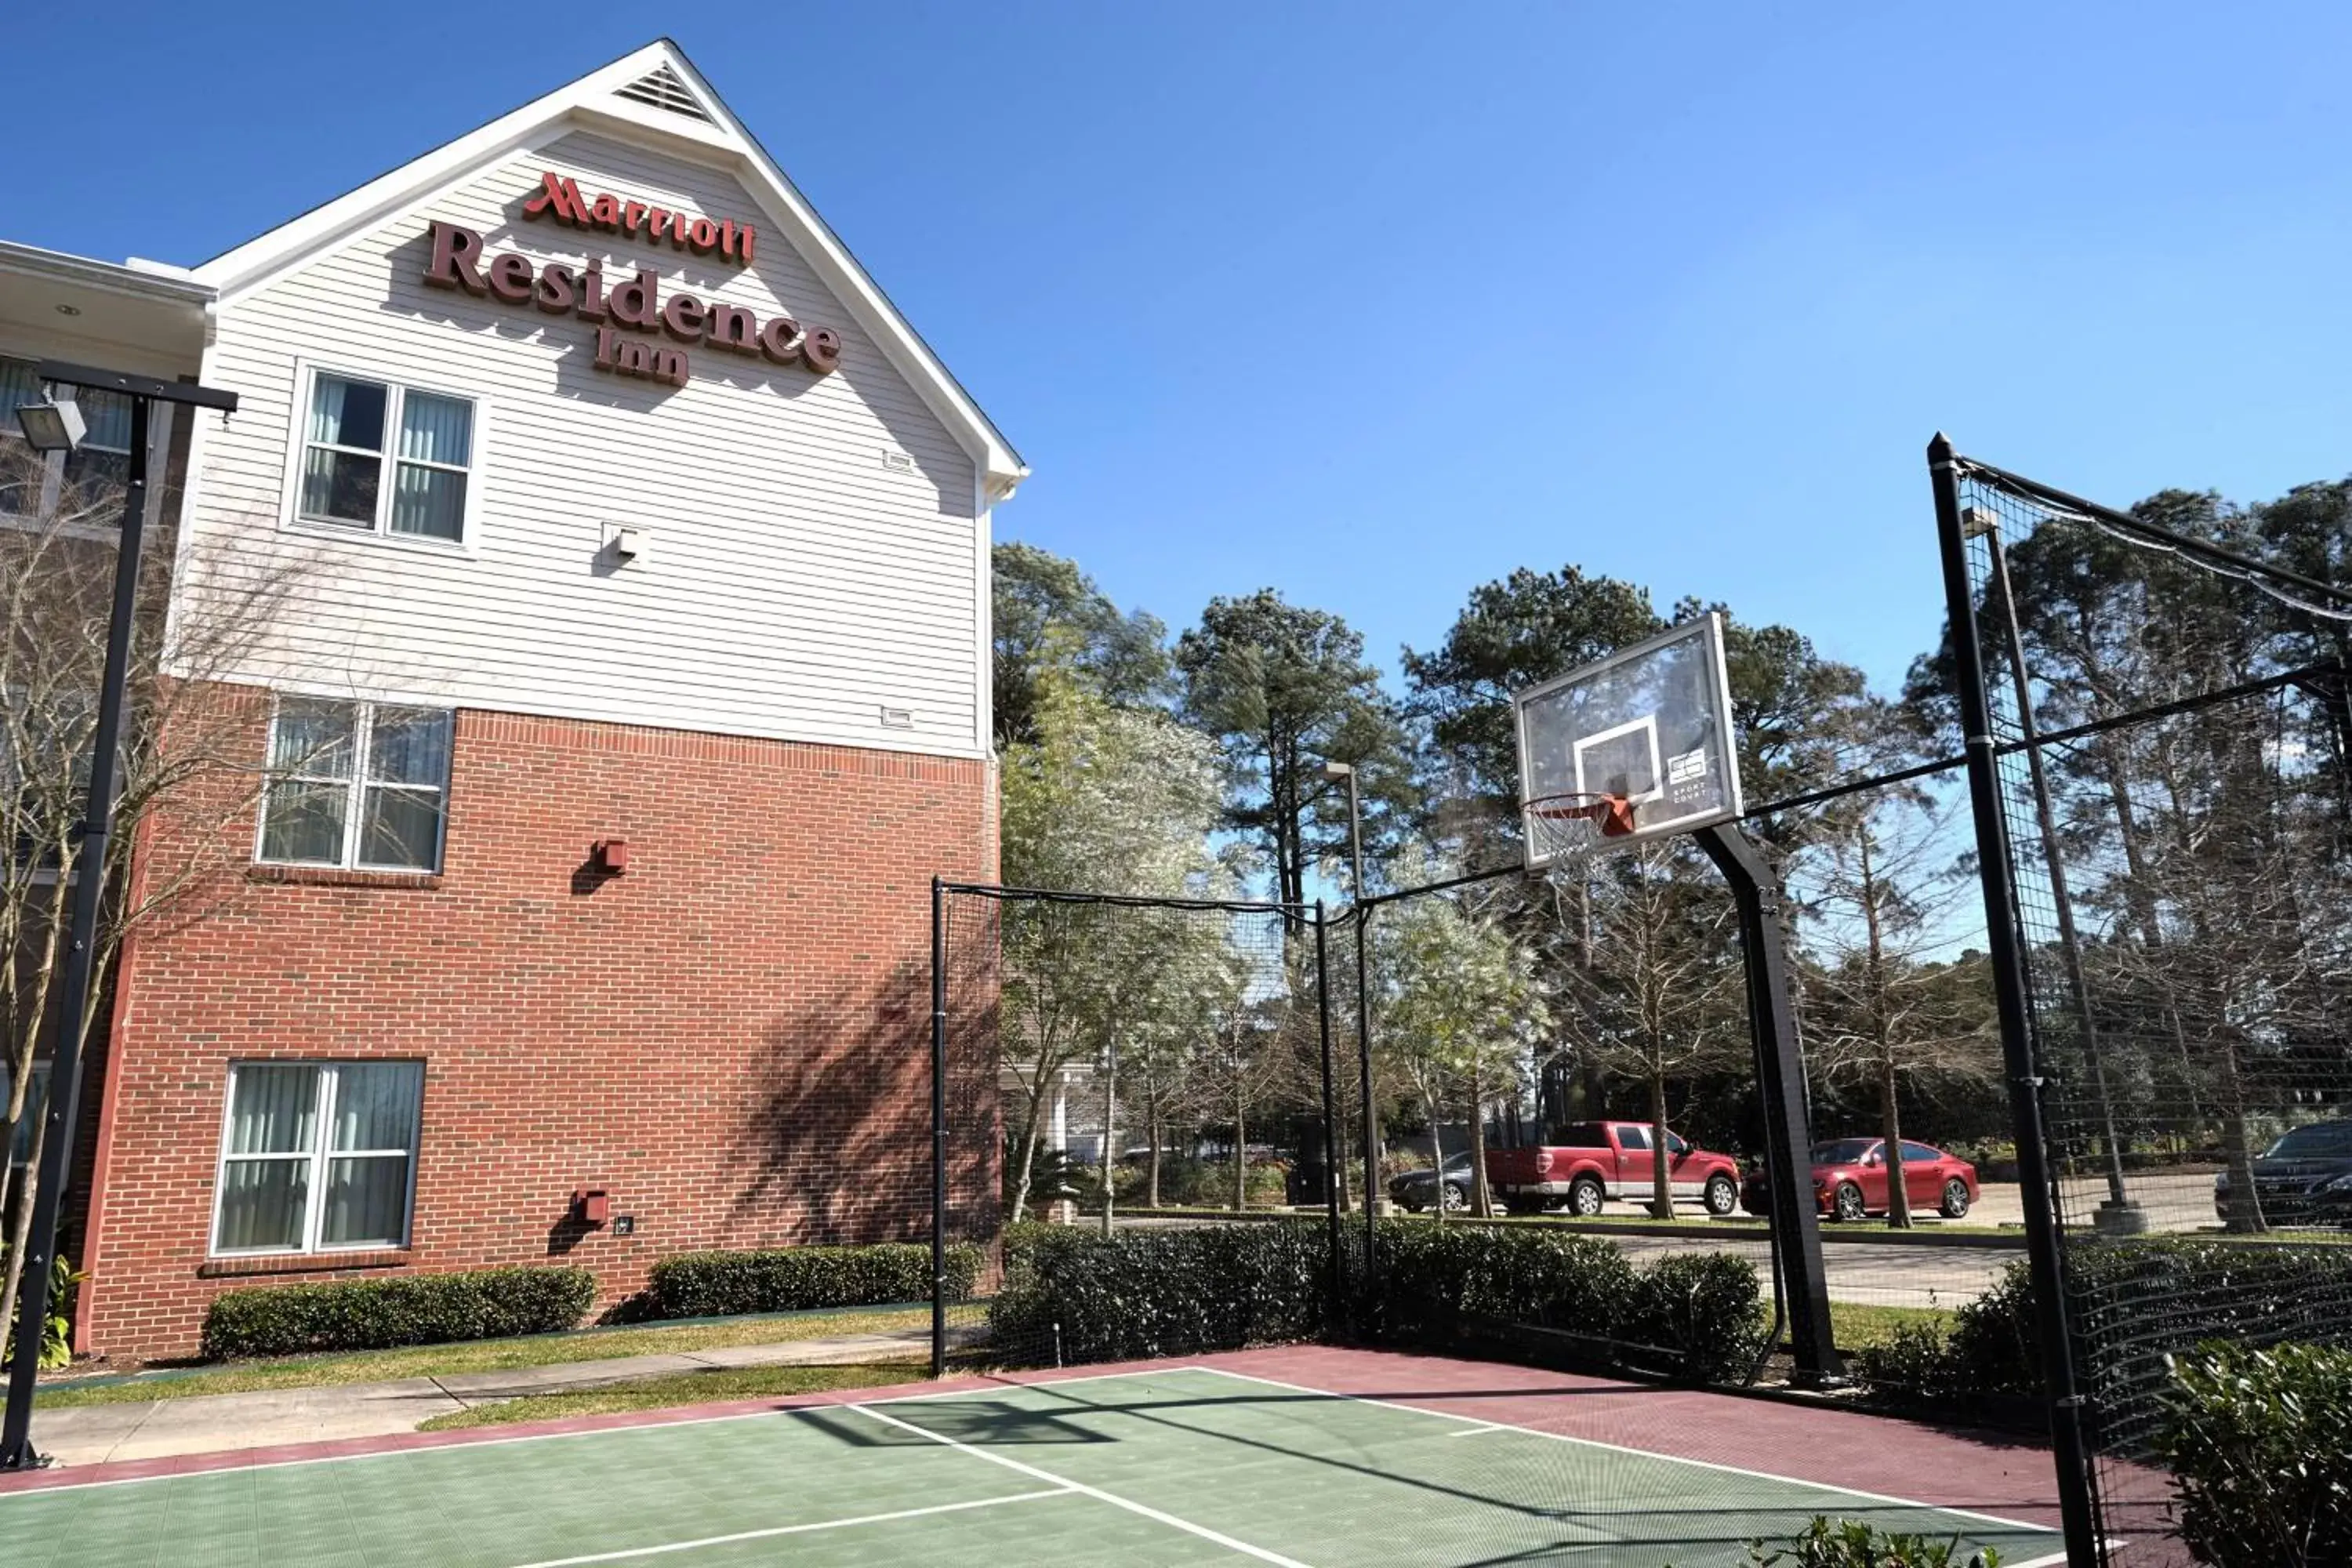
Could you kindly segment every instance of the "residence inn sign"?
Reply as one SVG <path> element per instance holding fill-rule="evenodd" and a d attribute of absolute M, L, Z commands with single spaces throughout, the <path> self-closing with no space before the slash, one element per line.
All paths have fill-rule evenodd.
<path fill-rule="evenodd" d="M 830 327 L 803 328 L 788 315 L 761 320 L 750 309 L 681 290 L 663 299 L 658 273 L 642 267 L 624 280 L 608 284 L 602 259 L 592 258 L 581 268 L 510 251 L 487 258 L 481 233 L 437 219 L 429 224 L 430 257 L 422 280 L 430 287 L 459 290 L 555 315 L 571 314 L 597 324 L 594 366 L 601 370 L 685 386 L 689 375 L 688 355 L 662 338 L 787 364 L 798 362 L 821 375 L 839 367 L 841 336 Z M 674 211 L 605 193 L 585 200 L 573 179 L 550 171 L 541 173 L 541 188 L 522 204 L 521 216 L 645 239 L 744 265 L 753 261 L 758 232 L 753 225 Z"/>

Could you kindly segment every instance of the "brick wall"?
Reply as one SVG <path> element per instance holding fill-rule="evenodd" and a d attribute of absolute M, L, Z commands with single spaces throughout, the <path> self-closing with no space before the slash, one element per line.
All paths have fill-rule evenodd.
<path fill-rule="evenodd" d="M 989 763 L 463 710 L 457 717 L 446 848 L 437 877 L 276 870 L 245 864 L 251 812 L 228 821 L 234 856 L 159 821 L 149 833 L 141 874 L 152 885 L 200 863 L 199 888 L 130 945 L 106 1079 L 79 1340 L 100 1352 L 152 1357 L 189 1352 L 211 1298 L 237 1286 L 567 1260 L 596 1270 L 601 1307 L 638 1289 L 651 1260 L 685 1248 L 907 1238 L 927 1236 L 929 879 L 989 879 L 995 868 L 993 780 Z M 421 1058 L 426 1067 L 412 1247 L 400 1254 L 208 1261 L 210 1209 L 228 1063 L 260 1058 Z M 602 1186 L 637 1228 L 627 1238 L 567 1223 L 572 1192 Z M 603 876 L 590 864 L 591 843 L 614 837 L 630 843 L 626 873 Z M 268 698 L 235 688 L 257 758 Z M 972 1169 L 961 1180 L 992 1187 L 992 1172 Z M 223 775 L 205 788 L 249 789 Z"/>

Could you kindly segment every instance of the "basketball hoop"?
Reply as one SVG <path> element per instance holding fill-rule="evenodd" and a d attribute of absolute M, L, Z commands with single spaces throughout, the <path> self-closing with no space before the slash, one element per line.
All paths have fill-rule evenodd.
<path fill-rule="evenodd" d="M 1622 795 L 1570 792 L 1541 796 L 1525 803 L 1523 811 L 1529 836 L 1529 860 L 1539 865 L 1581 861 L 1603 838 L 1629 837 L 1636 828 L 1633 802 Z"/>

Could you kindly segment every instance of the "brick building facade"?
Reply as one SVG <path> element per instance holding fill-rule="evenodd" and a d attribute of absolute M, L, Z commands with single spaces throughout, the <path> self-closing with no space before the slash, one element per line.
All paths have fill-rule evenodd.
<path fill-rule="evenodd" d="M 142 827 L 133 880 L 173 889 L 171 910 L 128 942 L 92 1083 L 79 1346 L 141 1357 L 190 1352 L 210 1300 L 231 1288 L 566 1260 L 594 1270 L 602 1306 L 640 1289 L 651 1260 L 688 1248 L 905 1238 L 927 1234 L 929 879 L 992 877 L 997 805 L 987 703 L 989 513 L 1026 472 L 1001 437 L 673 46 L 655 44 L 191 272 L 133 264 L 202 321 L 190 374 L 240 393 L 238 416 L 185 428 L 172 635 L 193 647 L 229 612 L 256 618 L 184 680 L 200 684 L 228 757 Z M 610 313 L 635 279 L 648 342 L 683 343 L 674 377 L 643 377 L 534 290 L 557 273 Z M 729 301 L 795 352 L 747 357 L 713 326 Z M 450 279 L 440 247 L 453 228 L 482 237 L 483 272 Z M 568 226 L 539 222 L 532 200 L 556 187 L 585 192 Z M 13 334 L 0 287 L 0 357 L 64 351 Z M 604 196 L 669 218 L 593 222 Z M 265 615 L 223 584 L 273 583 Z M 573 1201 L 605 1194 L 601 1224 Z"/>

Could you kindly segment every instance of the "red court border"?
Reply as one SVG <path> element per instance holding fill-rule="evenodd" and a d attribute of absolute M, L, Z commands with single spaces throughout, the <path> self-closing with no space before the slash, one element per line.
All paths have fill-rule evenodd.
<path fill-rule="evenodd" d="M 1435 1355 L 1301 1346 L 761 1398 L 436 1433 L 418 1433 L 90 1465 L 0 1477 L 0 1495 L 364 1456 L 747 1416 L 810 1408 L 1199 1366 L 1708 1465 L 2048 1526 L 2060 1522 L 2052 1460 L 2046 1447 L 2013 1435 L 1948 1428 L 1851 1410 L 1693 1389 L 1665 1387 Z M 2136 1547 L 2127 1556 L 2134 1568 L 2187 1561 L 2166 1542 L 2168 1483 L 2157 1472 L 2108 1467 L 2110 1516 L 2120 1515 Z"/>

